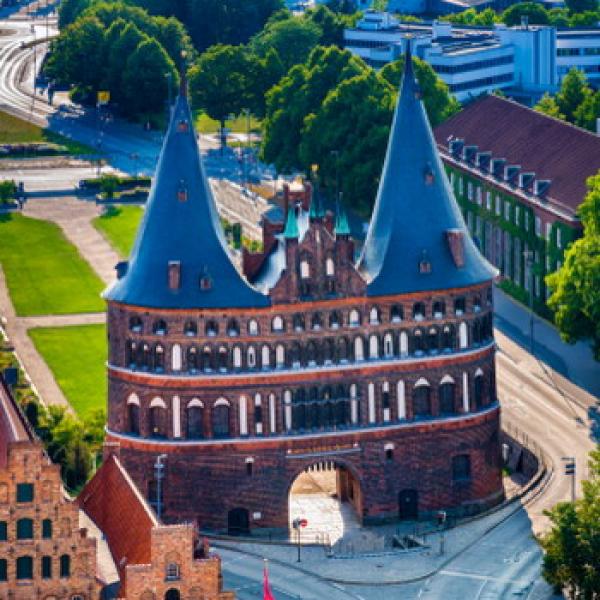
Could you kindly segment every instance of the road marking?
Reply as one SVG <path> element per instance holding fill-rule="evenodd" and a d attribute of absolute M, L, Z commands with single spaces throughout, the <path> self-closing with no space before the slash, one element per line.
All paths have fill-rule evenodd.
<path fill-rule="evenodd" d="M 517 585 L 525 585 L 529 582 L 526 580 L 521 580 L 509 578 L 495 577 L 464 572 L 447 570 L 442 570 L 439 574 L 453 577 L 464 578 L 476 580 L 482 580 L 485 582 L 491 581 L 501 583 L 511 583 Z"/>

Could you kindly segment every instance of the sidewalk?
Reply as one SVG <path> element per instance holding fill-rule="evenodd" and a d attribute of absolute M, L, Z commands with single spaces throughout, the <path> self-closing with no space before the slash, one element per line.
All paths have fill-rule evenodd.
<path fill-rule="evenodd" d="M 594 360 L 592 352 L 588 344 L 583 342 L 572 345 L 565 343 L 561 338 L 556 328 L 536 315 L 534 319 L 534 344 L 535 356 L 571 382 L 586 390 L 591 394 L 600 398 L 600 364 Z M 527 308 L 523 306 L 496 287 L 494 293 L 495 315 L 494 323 L 496 328 L 529 352 L 530 344 L 530 314 Z"/>

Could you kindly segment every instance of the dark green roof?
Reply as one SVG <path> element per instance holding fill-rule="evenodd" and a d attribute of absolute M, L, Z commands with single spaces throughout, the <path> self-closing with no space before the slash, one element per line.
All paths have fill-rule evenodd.
<path fill-rule="evenodd" d="M 286 221 L 285 229 L 283 234 L 285 239 L 297 239 L 299 236 L 299 232 L 295 209 L 293 206 L 288 208 L 288 213 Z"/>
<path fill-rule="evenodd" d="M 413 71 L 411 57 L 408 51 L 405 70 L 392 124 L 384 166 L 370 225 L 358 267 L 368 283 L 367 295 L 376 296 L 467 286 L 491 280 L 497 272 L 482 256 L 470 237 L 441 162 Z"/>
<path fill-rule="evenodd" d="M 201 308 L 259 307 L 269 305 L 269 298 L 257 291 L 245 280 L 232 263 L 222 231 L 214 200 L 201 161 L 189 105 L 186 96 L 180 95 L 173 108 L 171 122 L 164 141 L 142 224 L 139 228 L 128 266 L 122 270 L 121 276 L 105 293 L 106 299 L 133 305 L 156 308 Z M 170 263 L 176 270 L 178 262 L 180 271 L 180 286 L 170 290 L 168 272 Z"/>

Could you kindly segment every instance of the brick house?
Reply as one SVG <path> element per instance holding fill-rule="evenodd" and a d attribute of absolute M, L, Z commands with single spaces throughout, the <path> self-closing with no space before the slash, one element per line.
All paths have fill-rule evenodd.
<path fill-rule="evenodd" d="M 548 315 L 546 304 L 548 292 L 543 278 L 561 266 L 565 250 L 581 233 L 581 224 L 576 211 L 586 195 L 586 179 L 600 171 L 600 137 L 563 121 L 544 115 L 511 100 L 491 95 L 475 101 L 435 129 L 435 138 L 452 186 L 470 232 L 489 261 L 501 271 L 503 289 L 526 303 L 532 288 L 536 310 Z"/>
<path fill-rule="evenodd" d="M 59 466 L 52 463 L 46 454 L 42 444 L 36 440 L 0 375 L 0 600 L 89 600 L 98 598 L 102 584 L 97 571 L 97 543 L 80 524 L 80 515 L 78 505 L 68 497 L 62 485 Z"/>
<path fill-rule="evenodd" d="M 118 445 L 118 460 L 147 500 L 160 507 L 165 523 L 198 522 L 203 529 L 244 533 L 257 527 L 288 530 L 288 496 L 296 476 L 322 462 L 337 469 L 338 497 L 350 501 L 362 523 L 417 517 L 442 509 L 463 513 L 476 511 L 503 500 L 499 434 L 500 410 L 496 396 L 492 318 L 492 283 L 496 273 L 471 240 L 446 178 L 409 61 L 398 102 L 378 197 L 364 249 L 357 262 L 344 212 L 329 218 L 315 201 L 288 193 L 284 223 L 265 223 L 264 253 L 244 255 L 245 274 L 237 272 L 228 253 L 198 150 L 190 108 L 184 93 L 175 102 L 146 210 L 131 257 L 117 267 L 117 279 L 107 291 L 109 341 L 107 442 Z M 153 464 L 164 454 L 164 475 L 160 494 Z"/>

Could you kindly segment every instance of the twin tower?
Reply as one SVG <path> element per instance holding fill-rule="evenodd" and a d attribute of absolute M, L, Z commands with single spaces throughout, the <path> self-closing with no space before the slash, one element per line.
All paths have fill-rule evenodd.
<path fill-rule="evenodd" d="M 158 455 L 166 455 L 161 504 L 163 519 L 168 522 L 197 520 L 203 529 L 245 533 L 254 528 L 288 528 L 288 494 L 297 475 L 318 464 L 337 469 L 337 498 L 351 503 L 361 523 L 417 518 L 438 510 L 475 511 L 503 499 L 492 321 L 492 284 L 495 273 L 470 239 L 442 165 L 408 57 L 390 134 L 386 158 L 368 234 L 357 262 L 345 214 L 324 215 L 315 204 L 288 203 L 284 224 L 262 224 L 273 232 L 263 253 L 254 257 L 252 273 L 241 274 L 232 261 L 200 156 L 187 97 L 181 95 L 174 106 L 143 221 L 129 261 L 118 266 L 116 282 L 107 290 L 109 341 L 107 438 L 143 494 L 153 503 L 157 498 L 154 464 Z"/>

